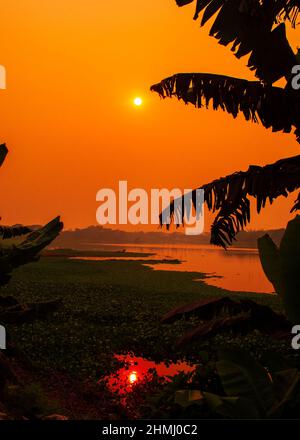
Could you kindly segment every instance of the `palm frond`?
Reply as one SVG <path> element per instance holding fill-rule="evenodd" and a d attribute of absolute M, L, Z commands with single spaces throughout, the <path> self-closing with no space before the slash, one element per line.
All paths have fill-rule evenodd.
<path fill-rule="evenodd" d="M 29 233 L 32 232 L 32 229 L 26 226 L 21 225 L 5 226 L 1 226 L 0 224 L 0 238 L 4 239 L 8 239 L 21 236 Z"/>
<path fill-rule="evenodd" d="M 37 260 L 39 255 L 40 251 L 50 244 L 59 234 L 63 227 L 63 223 L 60 221 L 60 217 L 56 217 L 44 226 L 29 233 L 24 240 L 17 244 L 7 247 L 0 247 L 0 283 L 1 285 L 3 275 L 6 282 L 10 276 L 12 270 L 24 264 Z"/>
<path fill-rule="evenodd" d="M 21 262 L 20 264 L 24 264 L 23 260 L 27 260 L 34 259 L 39 252 L 47 246 L 58 236 L 61 231 L 63 227 L 63 223 L 61 221 L 59 216 L 58 216 L 52 220 L 44 226 L 38 229 L 33 231 L 28 235 L 24 241 L 14 247 L 16 254 L 14 259 L 13 257 L 14 262 Z"/>
<path fill-rule="evenodd" d="M 237 233 L 245 227 L 250 220 L 250 203 L 249 196 L 256 198 L 256 208 L 258 213 L 265 205 L 268 200 L 272 204 L 273 200 L 280 196 L 287 197 L 289 193 L 293 192 L 300 187 L 300 155 L 289 158 L 282 159 L 272 164 L 264 166 L 250 166 L 246 172 L 240 171 L 213 181 L 200 187 L 204 192 L 204 200 L 209 210 L 218 213 L 211 227 L 211 243 L 225 248 L 233 242 Z M 186 214 L 184 200 L 181 198 L 173 201 L 170 205 L 169 209 L 171 221 L 176 222 L 180 220 L 179 224 L 184 223 L 184 219 Z M 196 190 L 193 190 L 191 196 L 194 208 L 196 204 Z M 293 209 L 299 209 L 300 206 L 298 202 Z M 163 223 L 163 217 L 161 213 L 160 218 L 161 225 Z"/>
<path fill-rule="evenodd" d="M 291 23 L 294 28 L 298 23 L 297 24 L 297 20 L 300 9 L 300 1 L 298 0 L 282 0 L 283 6 L 282 6 L 277 18 L 279 19 L 277 20 L 284 19 L 284 20 L 288 19 Z"/>
<path fill-rule="evenodd" d="M 174 97 L 187 103 L 191 103 L 198 108 L 204 107 L 208 108 L 211 102 L 213 110 L 218 110 L 219 108 L 235 117 L 241 112 L 247 121 L 257 122 L 260 121 L 264 127 L 270 128 L 274 131 L 282 131 L 286 133 L 290 132 L 293 126 L 296 128 L 295 133 L 298 142 L 300 142 L 300 102 L 299 95 L 294 90 L 264 85 L 258 81 L 249 81 L 242 79 L 221 75 L 202 73 L 181 73 L 167 78 L 156 84 L 151 87 L 151 91 L 157 92 L 163 98 L 170 97 Z"/>
<path fill-rule="evenodd" d="M 224 7 L 229 5 L 233 14 L 236 9 L 239 13 L 258 18 L 262 21 L 272 25 L 284 20 L 290 21 L 293 27 L 295 27 L 300 9 L 300 0 L 235 0 L 235 2 L 230 2 L 230 0 L 220 0 L 217 2 L 216 0 L 175 0 L 178 6 L 181 7 L 192 3 L 195 1 L 196 7 L 194 16 L 194 20 L 198 19 L 200 13 L 204 10 L 204 15 L 201 22 L 202 25 L 218 12 L 221 12 Z"/>
<path fill-rule="evenodd" d="M 7 155 L 8 151 L 7 146 L 6 148 L 6 144 L 0 144 L 0 166 L 2 165 Z"/>
<path fill-rule="evenodd" d="M 298 196 L 294 203 L 293 207 L 292 207 L 290 212 L 294 212 L 295 211 L 300 210 L 300 191 L 298 195 Z"/>
<path fill-rule="evenodd" d="M 297 64 L 296 58 L 286 38 L 285 25 L 283 21 L 274 28 L 274 24 L 284 20 L 289 20 L 295 27 L 300 5 L 300 0 L 196 0 L 196 8 L 194 19 L 197 19 L 202 11 L 201 27 L 215 15 L 215 19 L 208 35 L 215 37 L 219 43 L 225 46 L 232 44 L 231 49 L 238 58 L 251 53 L 248 64 L 248 68 L 255 71 L 258 78 L 268 83 L 272 83 L 284 76 L 289 76 L 292 66 Z M 175 0 L 179 7 L 193 2 L 193 0 Z"/>

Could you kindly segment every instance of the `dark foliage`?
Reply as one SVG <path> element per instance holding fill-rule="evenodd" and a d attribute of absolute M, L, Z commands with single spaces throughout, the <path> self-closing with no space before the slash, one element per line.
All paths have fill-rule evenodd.
<path fill-rule="evenodd" d="M 273 419 L 298 418 L 300 403 L 299 396 L 300 374 L 299 370 L 294 363 L 273 353 L 267 353 L 260 362 L 245 351 L 236 349 L 226 349 L 220 351 L 218 355 L 219 360 L 215 364 L 215 368 L 218 379 L 217 393 L 205 390 L 202 383 L 198 382 L 198 388 L 191 387 L 188 383 L 184 384 L 186 388 L 175 391 L 175 403 L 185 410 L 190 409 L 195 418 L 202 418 L 207 412 L 207 408 L 218 417 L 229 419 Z"/>
<path fill-rule="evenodd" d="M 180 73 L 163 80 L 159 83 L 152 86 L 151 90 L 158 93 L 163 98 L 170 97 L 174 97 L 187 103 L 191 103 L 198 108 L 204 107 L 208 108 L 211 103 L 213 110 L 221 109 L 236 118 L 239 113 L 243 114 L 247 121 L 258 122 L 260 121 L 265 128 L 272 128 L 273 132 L 282 131 L 286 133 L 291 132 L 292 127 L 296 127 L 295 134 L 299 142 L 300 140 L 300 102 L 299 95 L 293 90 L 277 87 L 267 86 L 258 81 L 249 81 L 242 79 L 219 75 L 204 73 Z"/>
<path fill-rule="evenodd" d="M 232 42 L 232 49 L 238 58 L 250 54 L 248 66 L 255 71 L 260 81 L 251 81 L 220 75 L 201 73 L 176 74 L 152 86 L 151 90 L 157 92 L 162 98 L 175 97 L 198 108 L 211 104 L 214 110 L 221 109 L 235 117 L 241 112 L 247 121 L 260 122 L 266 128 L 287 133 L 294 127 L 297 140 L 300 143 L 300 103 L 299 92 L 293 89 L 290 85 L 292 67 L 298 63 L 298 55 L 293 54 L 286 38 L 284 21 L 288 20 L 295 28 L 300 6 L 299 0 L 196 0 L 195 20 L 203 12 L 201 23 L 203 26 L 210 18 L 215 17 L 210 33 L 226 46 Z M 231 244 L 236 234 L 250 221 L 250 205 L 249 196 L 256 198 L 258 213 L 269 198 L 270 203 L 280 195 L 286 196 L 291 192 L 299 188 L 299 157 L 282 160 L 264 167 L 250 166 L 248 171 L 235 173 L 202 186 L 206 203 L 211 212 L 219 211 L 211 228 L 211 243 L 225 247 Z M 174 213 L 174 201 L 170 208 L 170 217 L 162 223 L 173 221 L 178 225 L 183 223 L 186 208 L 178 199 Z M 270 84 L 284 76 L 288 82 L 285 88 L 274 87 Z M 193 2 L 193 0 L 176 0 L 179 7 Z M 299 195 L 291 211 L 300 209 Z M 194 208 L 196 200 L 196 189 L 192 193 Z"/>
<path fill-rule="evenodd" d="M 238 58 L 250 54 L 248 67 L 253 70 L 258 78 L 267 83 L 272 83 L 284 76 L 288 77 L 293 65 L 297 64 L 297 60 L 286 38 L 285 23 L 278 23 L 283 20 L 289 20 L 295 27 L 300 5 L 299 0 L 196 0 L 196 8 L 194 19 L 197 20 L 202 11 L 201 27 L 214 16 L 215 18 L 209 34 L 217 39 L 224 46 L 231 44 L 231 49 Z M 193 2 L 194 0 L 175 0 L 179 7 Z"/>
<path fill-rule="evenodd" d="M 187 318 L 192 316 L 196 316 L 205 322 L 198 325 L 187 332 L 178 340 L 177 346 L 182 347 L 196 339 L 210 337 L 222 331 L 229 330 L 239 333 L 246 333 L 255 329 L 274 338 L 279 339 L 290 337 L 290 332 L 292 325 L 284 316 L 273 311 L 270 307 L 258 304 L 251 300 L 242 299 L 238 302 L 226 297 L 220 298 L 210 298 L 194 303 L 185 305 L 170 311 L 162 318 L 162 322 L 166 323 L 170 323 L 182 318 Z"/>
<path fill-rule="evenodd" d="M 23 235 L 24 235 L 29 233 L 33 231 L 29 227 L 21 225 L 15 225 L 11 226 L 0 226 L 0 237 L 3 239 L 7 239 Z"/>
<path fill-rule="evenodd" d="M 225 247 L 231 244 L 238 232 L 243 229 L 250 220 L 250 203 L 249 196 L 256 198 L 257 213 L 263 208 L 268 200 L 271 204 L 278 196 L 286 196 L 300 187 L 300 156 L 295 156 L 290 158 L 280 160 L 272 164 L 263 167 L 259 166 L 250 166 L 246 172 L 240 171 L 201 186 L 204 191 L 204 200 L 209 210 L 213 212 L 219 211 L 211 227 L 211 243 Z M 172 202 L 170 206 L 170 219 L 167 221 L 182 221 L 179 224 L 183 223 L 186 212 L 183 197 Z M 196 203 L 196 190 L 193 190 L 191 197 L 194 207 Z M 298 209 L 299 204 L 297 199 L 293 209 Z M 162 215 L 161 213 L 160 218 L 162 224 Z M 169 227 L 169 223 L 165 226 Z"/>

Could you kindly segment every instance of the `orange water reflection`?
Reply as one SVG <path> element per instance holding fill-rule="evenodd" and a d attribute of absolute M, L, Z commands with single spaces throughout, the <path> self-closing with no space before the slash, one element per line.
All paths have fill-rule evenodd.
<path fill-rule="evenodd" d="M 229 290 L 264 293 L 274 293 L 274 288 L 267 279 L 262 269 L 259 258 L 257 249 L 235 248 L 231 248 L 226 251 L 218 247 L 207 245 L 182 245 L 178 244 L 170 245 L 158 244 L 160 245 L 150 244 L 119 244 L 106 246 L 115 249 L 124 248 L 130 252 L 154 253 L 155 255 L 143 258 L 136 258 L 138 260 L 145 260 L 145 263 L 150 260 L 168 260 L 172 259 L 181 260 L 181 264 L 174 264 L 162 263 L 150 265 L 154 270 L 201 272 L 212 276 L 205 281 L 209 284 Z M 86 259 L 104 260 L 117 258 L 95 257 L 87 257 Z M 123 257 L 116 259 L 126 260 L 134 260 L 135 258 Z M 101 247 L 105 247 L 102 243 Z"/>
<path fill-rule="evenodd" d="M 160 377 L 174 376 L 180 372 L 192 372 L 196 368 L 184 362 L 181 362 L 174 364 L 167 365 L 163 363 L 156 363 L 153 361 L 145 359 L 141 357 L 135 357 L 130 354 L 126 355 L 115 355 L 115 357 L 123 366 L 106 378 L 106 386 L 110 391 L 119 395 L 124 395 L 131 392 L 136 384 L 146 382 L 154 372 Z"/>

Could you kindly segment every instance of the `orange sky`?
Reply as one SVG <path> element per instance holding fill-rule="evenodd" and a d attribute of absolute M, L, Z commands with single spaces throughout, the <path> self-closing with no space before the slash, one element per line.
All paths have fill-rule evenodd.
<path fill-rule="evenodd" d="M 242 117 L 236 120 L 222 112 L 198 110 L 174 100 L 161 101 L 157 96 L 149 92 L 150 85 L 171 74 L 186 71 L 212 72 L 253 79 L 252 73 L 245 67 L 247 59 L 237 60 L 228 49 L 218 45 L 216 40 L 208 36 L 208 26 L 199 30 L 199 24 L 192 20 L 193 7 L 178 8 L 173 0 L 119 0 L 115 1 L 87 0 L 11 0 L 1 4 L 1 38 L 0 63 L 7 68 L 7 91 L 0 91 L 1 141 L 6 142 L 10 152 L 1 170 L 0 211 L 4 224 L 20 222 L 29 224 L 45 222 L 57 214 L 61 214 L 67 228 L 80 227 L 96 223 L 96 192 L 103 187 L 115 188 L 119 180 L 128 180 L 130 188 L 191 188 L 239 169 L 247 169 L 249 164 L 265 164 L 299 153 L 300 149 L 293 135 L 275 134 L 261 126 L 245 122 Z M 264 228 L 285 226 L 292 200 L 275 203 L 260 216 L 254 215 L 249 228 Z M 136 95 L 144 99 L 144 106 L 136 109 L 131 102 Z M 292 37 L 294 44 L 298 33 L 294 31 Z"/>

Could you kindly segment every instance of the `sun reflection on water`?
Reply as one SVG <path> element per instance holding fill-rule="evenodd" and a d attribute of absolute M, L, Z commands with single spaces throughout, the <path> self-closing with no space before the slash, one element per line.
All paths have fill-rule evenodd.
<path fill-rule="evenodd" d="M 173 376 L 180 372 L 189 372 L 194 371 L 194 367 L 184 362 L 173 363 L 167 365 L 164 363 L 156 363 L 150 360 L 128 354 L 129 355 L 115 355 L 115 359 L 121 364 L 120 368 L 106 377 L 105 382 L 108 389 L 112 392 L 121 396 L 124 396 L 129 393 L 132 392 L 136 385 L 149 381 L 153 375 L 166 378 L 170 376 Z"/>
<path fill-rule="evenodd" d="M 132 384 L 136 383 L 138 380 L 138 375 L 136 371 L 133 371 L 129 374 L 128 379 L 129 383 Z"/>

